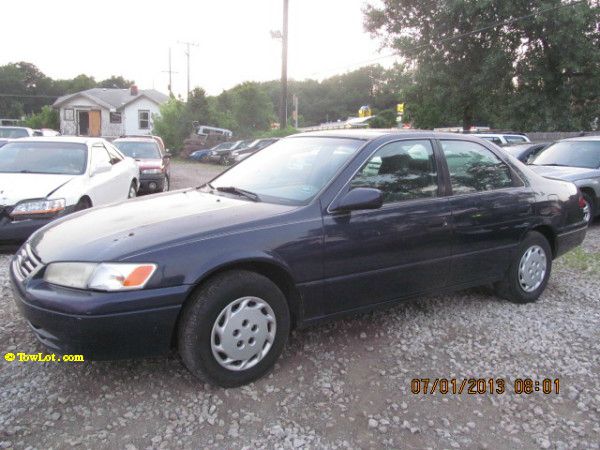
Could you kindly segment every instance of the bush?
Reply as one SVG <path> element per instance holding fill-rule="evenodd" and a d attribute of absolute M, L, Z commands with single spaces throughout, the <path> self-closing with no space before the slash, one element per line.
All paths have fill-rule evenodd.
<path fill-rule="evenodd" d="M 49 128 L 55 130 L 59 130 L 60 126 L 59 121 L 59 116 L 57 111 L 50 106 L 46 105 L 47 106 L 43 106 L 40 112 L 32 114 L 26 117 L 23 122 L 26 126 L 34 129 Z"/>

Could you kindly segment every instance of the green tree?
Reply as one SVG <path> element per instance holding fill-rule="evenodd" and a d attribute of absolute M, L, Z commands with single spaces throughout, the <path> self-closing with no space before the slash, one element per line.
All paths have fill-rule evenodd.
<path fill-rule="evenodd" d="M 160 106 L 160 116 L 154 117 L 153 126 L 153 133 L 161 137 L 164 142 L 166 147 L 172 150 L 176 153 L 183 147 L 183 140 L 188 136 L 191 131 L 191 125 L 182 120 L 185 114 L 185 103 L 178 99 L 172 98 Z"/>
<path fill-rule="evenodd" d="M 37 129 L 44 128 L 50 128 L 56 130 L 60 128 L 58 112 L 49 105 L 46 105 L 42 107 L 40 112 L 32 114 L 26 117 L 24 121 L 25 125 L 31 128 Z"/>
<path fill-rule="evenodd" d="M 506 122 L 513 127 L 521 127 L 526 130 L 589 130 L 600 115 L 600 9 L 597 2 L 594 8 L 591 2 L 578 2 L 572 6 L 567 6 L 559 0 L 530 0 L 516 5 L 515 14 L 526 14 L 532 10 L 545 10 L 549 12 L 535 16 L 525 22 L 516 24 L 516 31 L 522 43 L 521 51 L 522 55 L 515 63 L 515 88 L 511 101 L 513 106 L 511 113 L 506 116 Z"/>
<path fill-rule="evenodd" d="M 485 0 L 481 1 L 455 0 L 426 1 L 420 0 L 383 0 L 380 6 L 369 5 L 366 9 L 365 23 L 367 30 L 383 39 L 386 45 L 395 49 L 410 62 L 416 65 L 416 77 L 419 87 L 411 91 L 412 97 L 407 100 L 409 110 L 420 102 L 431 105 L 442 99 L 443 113 L 452 118 L 460 117 L 464 128 L 468 128 L 478 120 L 486 120 L 491 106 L 500 95 L 505 95 L 511 87 L 513 56 L 518 44 L 518 36 L 506 31 L 501 27 L 491 28 L 475 33 L 471 32 L 510 18 L 512 2 L 501 0 Z M 434 114 L 424 120 L 424 111 L 412 111 L 419 126 L 432 125 L 426 121 L 433 119 L 439 120 L 439 114 Z"/>
<path fill-rule="evenodd" d="M 124 89 L 129 87 L 135 84 L 135 81 L 125 79 L 121 76 L 116 76 L 114 75 L 109 78 L 99 82 L 96 87 L 105 88 L 117 88 Z"/>

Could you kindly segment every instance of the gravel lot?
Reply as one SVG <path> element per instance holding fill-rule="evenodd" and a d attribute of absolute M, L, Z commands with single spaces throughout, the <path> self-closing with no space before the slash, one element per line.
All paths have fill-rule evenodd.
<path fill-rule="evenodd" d="M 293 333 L 288 346 L 271 376 L 239 389 L 224 390 L 200 384 L 187 373 L 176 355 L 153 359 L 110 362 L 50 363 L 0 362 L 0 448 L 129 448 L 354 448 L 600 448 L 600 222 L 590 229 L 583 248 L 556 261 L 548 289 L 536 304 L 514 305 L 496 298 L 485 288 L 447 295 L 422 298 L 388 310 L 343 320 Z M 16 310 L 8 281 L 9 255 L 0 255 L 0 352 L 45 352 Z M 507 393 L 490 395 L 415 395 L 410 392 L 411 378 L 492 377 L 507 379 Z M 200 184 L 220 168 L 194 164 L 174 163 L 172 186 L 180 187 Z M 515 378 L 560 378 L 561 394 L 515 394 L 511 386 Z"/>

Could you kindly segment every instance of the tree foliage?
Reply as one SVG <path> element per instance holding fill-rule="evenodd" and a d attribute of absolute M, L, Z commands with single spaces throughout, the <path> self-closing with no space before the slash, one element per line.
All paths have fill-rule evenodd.
<path fill-rule="evenodd" d="M 588 129 L 599 114 L 598 105 L 600 86 L 598 79 L 600 73 L 599 8 L 588 2 L 574 2 L 570 5 L 557 0 L 382 0 L 377 6 L 369 5 L 365 11 L 365 24 L 368 31 L 381 38 L 384 44 L 398 51 L 413 67 L 414 82 L 407 87 L 408 113 L 417 126 L 424 128 L 461 123 L 465 128 L 475 124 L 484 124 L 500 127 L 510 127 L 527 130 Z"/>

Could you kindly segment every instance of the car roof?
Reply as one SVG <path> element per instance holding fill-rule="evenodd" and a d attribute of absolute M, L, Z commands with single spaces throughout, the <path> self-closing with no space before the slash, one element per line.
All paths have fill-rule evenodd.
<path fill-rule="evenodd" d="M 28 137 L 16 139 L 15 138 L 14 142 L 51 142 L 78 143 L 82 144 L 91 145 L 95 143 L 104 143 L 108 142 L 105 139 L 96 137 L 65 136 L 39 136 L 37 137 Z"/>
<path fill-rule="evenodd" d="M 584 136 L 569 138 L 564 139 L 561 141 L 600 141 L 600 135 L 592 136 L 594 135 L 590 136 Z"/>
<path fill-rule="evenodd" d="M 370 129 L 363 129 L 357 130 L 347 129 L 333 130 L 314 131 L 301 133 L 290 136 L 287 138 L 316 137 L 332 137 L 358 139 L 369 141 L 385 136 L 396 137 L 404 139 L 417 138 L 441 138 L 462 139 L 476 141 L 480 141 L 479 136 L 475 134 L 468 134 L 444 132 L 437 132 L 425 130 L 408 130 Z"/>
<path fill-rule="evenodd" d="M 152 142 L 157 143 L 156 139 L 152 137 L 148 136 L 150 137 L 126 137 L 114 139 L 113 142 Z"/>

